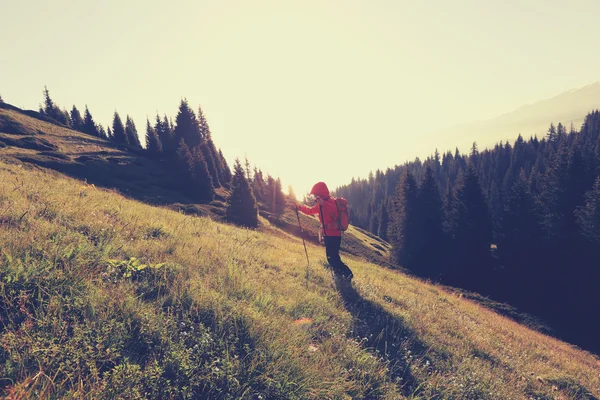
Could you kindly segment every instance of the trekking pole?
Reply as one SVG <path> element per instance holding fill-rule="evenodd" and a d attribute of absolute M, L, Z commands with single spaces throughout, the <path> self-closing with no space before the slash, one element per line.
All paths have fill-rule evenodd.
<path fill-rule="evenodd" d="M 295 210 L 300 230 L 301 237 L 303 242 L 305 252 L 307 260 L 306 279 L 306 287 L 308 288 L 309 268 L 309 259 L 307 250 L 304 238 L 303 231 L 301 224 L 297 207 L 295 207 Z"/>

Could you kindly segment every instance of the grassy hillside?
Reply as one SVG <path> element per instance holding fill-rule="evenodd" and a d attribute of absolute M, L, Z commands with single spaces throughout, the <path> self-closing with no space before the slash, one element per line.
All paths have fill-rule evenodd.
<path fill-rule="evenodd" d="M 358 255 L 342 255 L 355 274 L 354 287 L 337 287 L 325 267 L 324 249 L 308 241 L 309 270 L 301 241 L 265 218 L 260 231 L 245 230 L 201 216 L 184 215 L 166 207 L 142 203 L 117 192 L 77 180 L 23 159 L 26 149 L 9 146 L 0 148 L 0 393 L 11 398 L 113 398 L 380 399 L 424 398 L 507 399 L 592 399 L 600 397 L 600 359 L 586 352 L 528 329 L 453 293 L 368 262 Z M 34 129 L 26 117 L 21 118 L 23 128 L 43 130 L 50 143 L 73 131 L 55 129 L 42 122 Z M 357 234 L 349 243 L 362 241 L 385 248 L 372 237 Z M 80 156 L 77 149 L 64 153 L 72 159 Z M 15 140 L 25 137 L 13 134 L 0 137 Z M 71 143 L 88 153 L 87 144 Z"/>

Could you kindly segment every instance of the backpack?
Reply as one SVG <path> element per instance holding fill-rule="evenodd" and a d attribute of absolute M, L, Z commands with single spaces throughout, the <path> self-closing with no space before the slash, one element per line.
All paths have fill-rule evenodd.
<path fill-rule="evenodd" d="M 338 226 L 341 231 L 347 231 L 349 224 L 349 218 L 348 201 L 343 198 L 334 198 L 338 212 Z"/>

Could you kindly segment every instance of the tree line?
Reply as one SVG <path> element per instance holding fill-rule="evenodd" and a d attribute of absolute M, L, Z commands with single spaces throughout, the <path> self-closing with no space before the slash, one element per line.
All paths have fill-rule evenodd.
<path fill-rule="evenodd" d="M 205 204 L 215 199 L 215 189 L 222 187 L 231 192 L 227 202 L 226 219 L 231 222 L 251 228 L 258 226 L 258 208 L 277 215 L 282 215 L 285 205 L 285 197 L 282 190 L 281 180 L 265 174 L 256 167 L 252 169 L 246 157 L 244 168 L 237 158 L 232 173 L 221 150 L 217 150 L 213 140 L 208 122 L 201 108 L 195 113 L 186 99 L 182 99 L 174 122 L 167 115 L 161 116 L 157 114 L 153 123 L 146 121 L 145 147 L 142 146 L 137 128 L 132 118 L 127 114 L 124 123 L 118 112 L 114 112 L 112 124 L 105 129 L 102 125 L 95 122 L 86 104 L 83 116 L 74 104 L 70 112 L 60 108 L 51 98 L 48 89 L 44 88 L 44 103 L 40 106 L 39 113 L 69 128 L 106 140 L 130 150 L 162 162 L 166 169 L 184 180 L 184 191 L 194 200 Z"/>
<path fill-rule="evenodd" d="M 552 124 L 545 137 L 526 140 L 520 135 L 513 144 L 500 142 L 490 149 L 479 151 L 475 143 L 467 156 L 457 150 L 440 155 L 438 151 L 424 161 L 418 160 L 371 174 L 367 179 L 352 179 L 351 183 L 336 189 L 337 195 L 345 197 L 352 204 L 351 222 L 389 241 L 392 246 L 391 257 L 394 262 L 425 278 L 478 291 L 512 304 L 546 319 L 563 337 L 591 349 L 599 351 L 600 323 L 596 317 L 600 304 L 600 261 L 600 111 L 588 113 L 580 130 Z"/>

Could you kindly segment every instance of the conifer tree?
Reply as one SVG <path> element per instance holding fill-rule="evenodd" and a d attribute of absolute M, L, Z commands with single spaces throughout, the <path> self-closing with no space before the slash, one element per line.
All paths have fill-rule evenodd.
<path fill-rule="evenodd" d="M 4 101 L 1 95 L 0 96 L 0 104 L 3 104 L 4 102 Z"/>
<path fill-rule="evenodd" d="M 466 171 L 460 175 L 453 197 L 453 206 L 450 217 L 451 232 L 453 253 L 453 267 L 451 271 L 451 278 L 472 287 L 482 278 L 488 275 L 491 258 L 490 250 L 492 235 L 492 224 L 485 197 L 482 192 L 478 177 L 473 166 L 469 165 Z"/>
<path fill-rule="evenodd" d="M 193 183 L 195 165 L 194 158 L 191 153 L 189 148 L 183 139 L 181 139 L 177 148 L 175 162 L 175 173 L 180 176 L 183 177 L 188 185 L 188 192 L 192 191 L 191 187 L 192 181 Z"/>
<path fill-rule="evenodd" d="M 297 200 L 297 198 L 293 189 L 292 185 L 288 185 L 288 197 L 291 201 L 296 202 Z"/>
<path fill-rule="evenodd" d="M 226 216 L 228 221 L 247 227 L 254 228 L 258 226 L 258 211 L 255 198 L 244 171 L 240 163 L 239 159 L 236 159 L 234 165 L 234 174 L 231 181 L 232 191 L 230 198 L 229 196 Z"/>
<path fill-rule="evenodd" d="M 67 126 L 69 126 L 69 114 L 63 111 L 54 103 L 49 94 L 47 87 L 45 85 L 44 90 L 44 107 L 40 110 L 42 114 L 48 117 L 53 119 L 58 122 Z"/>
<path fill-rule="evenodd" d="M 154 128 L 160 140 L 161 145 L 163 153 L 168 156 L 174 154 L 175 150 L 174 147 L 174 143 L 173 132 L 169 123 L 167 116 L 165 115 L 163 119 L 160 118 L 158 114 L 157 114 Z"/>
<path fill-rule="evenodd" d="M 388 203 L 387 201 L 383 201 L 380 206 L 380 211 L 379 224 L 377 234 L 380 238 L 387 241 L 389 240 L 388 235 L 389 220 Z"/>
<path fill-rule="evenodd" d="M 542 234 L 541 224 L 534 198 L 531 192 L 529 183 L 522 169 L 507 196 L 500 226 L 500 234 L 498 238 L 498 253 L 503 266 L 506 277 L 506 285 L 512 288 L 512 299 L 523 303 L 527 297 L 531 297 L 532 292 L 536 291 L 536 281 L 543 282 L 544 272 L 536 267 L 540 265 L 538 255 L 541 250 Z"/>
<path fill-rule="evenodd" d="M 128 138 L 125 131 L 125 128 L 119 115 L 115 110 L 113 119 L 112 128 L 114 142 L 118 144 L 128 144 Z"/>
<path fill-rule="evenodd" d="M 110 126 L 108 126 L 107 129 L 107 136 L 108 140 L 113 141 L 114 141 L 112 130 Z"/>
<path fill-rule="evenodd" d="M 266 197 L 266 184 L 264 180 L 262 171 L 256 167 L 254 169 L 253 178 L 251 184 L 257 202 L 261 202 L 265 203 Z M 245 170 L 246 176 L 248 176 L 248 172 Z"/>
<path fill-rule="evenodd" d="M 438 277 L 441 272 L 442 255 L 444 251 L 443 218 L 443 205 L 438 186 L 433 171 L 428 165 L 427 167 L 417 195 L 418 206 L 417 210 L 419 229 L 421 237 L 417 244 L 418 247 L 416 253 L 417 256 L 416 265 L 418 272 L 424 276 L 433 277 Z"/>
<path fill-rule="evenodd" d="M 147 118 L 146 137 L 146 149 L 149 154 L 154 157 L 158 157 L 162 152 L 162 145 L 158 136 L 155 129 L 151 125 Z"/>
<path fill-rule="evenodd" d="M 577 223 L 582 237 L 592 246 L 597 249 L 600 249 L 600 176 L 596 178 L 593 188 L 585 193 L 585 204 L 577 208 L 576 213 Z"/>
<path fill-rule="evenodd" d="M 220 187 L 219 175 L 219 171 L 217 167 L 217 163 L 214 158 L 208 140 L 204 139 L 199 146 L 200 150 L 202 153 L 206 163 L 210 175 L 213 183 L 215 187 Z"/>
<path fill-rule="evenodd" d="M 84 113 L 83 132 L 93 136 L 99 136 L 99 132 L 98 132 L 96 123 L 95 123 L 91 114 L 86 104 L 86 108 Z"/>
<path fill-rule="evenodd" d="M 107 139 L 108 137 L 107 133 L 104 128 L 101 124 L 98 124 L 96 128 L 98 134 L 98 138 L 99 137 L 103 139 Z"/>
<path fill-rule="evenodd" d="M 83 131 L 84 127 L 84 121 L 79 111 L 74 104 L 70 114 L 71 123 L 71 127 L 75 130 L 84 132 Z"/>
<path fill-rule="evenodd" d="M 381 202 L 379 202 L 377 206 L 376 203 L 374 199 L 373 198 L 370 202 L 370 208 L 369 206 L 370 212 L 369 225 L 368 229 L 371 233 L 376 234 L 377 234 L 378 228 L 380 223 L 379 219 L 381 211 Z"/>
<path fill-rule="evenodd" d="M 177 148 L 175 160 L 175 173 L 184 178 L 186 190 L 196 201 L 205 202 L 211 202 L 214 198 L 214 188 L 201 152 L 197 148 L 191 151 L 183 139 L 181 139 Z"/>
<path fill-rule="evenodd" d="M 206 150 L 204 152 L 211 175 L 216 186 L 223 184 L 225 179 L 222 162 L 219 156 L 215 145 L 213 141 L 211 132 L 207 121 L 200 106 L 198 109 L 198 121 L 202 138 L 206 146 Z"/>
<path fill-rule="evenodd" d="M 221 160 L 222 164 L 223 172 L 223 182 L 221 182 L 225 185 L 229 185 L 231 181 L 232 177 L 230 169 L 224 156 L 221 150 L 219 150 L 219 156 Z"/>
<path fill-rule="evenodd" d="M 126 118 L 125 133 L 129 146 L 130 146 L 137 150 L 141 149 L 141 145 L 135 124 L 128 114 Z"/>
<path fill-rule="evenodd" d="M 389 230 L 390 242 L 392 246 L 391 256 L 394 262 L 406 268 L 410 269 L 414 268 L 416 243 L 418 225 L 417 227 L 418 190 L 416 182 L 412 174 L 407 170 L 402 176 L 396 192 L 396 196 L 393 200 L 393 208 Z"/>
<path fill-rule="evenodd" d="M 213 182 L 208 170 L 208 168 L 202 152 L 197 146 L 192 152 L 193 159 L 192 184 L 193 191 L 195 198 L 200 201 L 207 202 L 214 200 L 215 192 Z"/>
<path fill-rule="evenodd" d="M 184 140 L 189 149 L 194 149 L 200 145 L 202 141 L 202 138 L 198 121 L 194 112 L 190 107 L 186 99 L 183 99 L 180 104 L 179 110 L 177 114 L 173 140 L 178 144 L 182 138 Z"/>
<path fill-rule="evenodd" d="M 268 175 L 266 188 L 265 189 L 267 198 L 266 201 L 269 207 L 269 211 L 274 214 L 280 216 L 285 209 L 285 195 L 283 194 L 281 181 L 279 178 L 275 179 L 269 175 Z"/>

